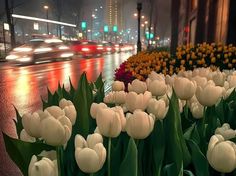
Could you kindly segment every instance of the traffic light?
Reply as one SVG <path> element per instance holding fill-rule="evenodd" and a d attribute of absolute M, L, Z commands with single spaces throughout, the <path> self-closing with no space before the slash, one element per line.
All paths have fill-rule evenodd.
<path fill-rule="evenodd" d="M 104 27 L 104 32 L 107 32 L 105 33 L 109 32 L 109 28 L 106 24 Z"/>
<path fill-rule="evenodd" d="M 113 28 L 113 32 L 117 32 L 118 30 L 118 29 L 117 25 L 114 25 Z"/>
<path fill-rule="evenodd" d="M 87 26 L 87 23 L 84 21 L 82 21 L 81 26 L 82 30 L 86 30 Z"/>

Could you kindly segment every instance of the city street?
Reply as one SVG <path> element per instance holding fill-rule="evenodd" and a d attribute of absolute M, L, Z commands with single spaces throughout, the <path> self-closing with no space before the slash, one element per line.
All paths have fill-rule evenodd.
<path fill-rule="evenodd" d="M 13 66 L 5 62 L 0 63 L 0 102 L 1 106 L 0 115 L 0 125 L 1 130 L 14 137 L 15 137 L 13 118 L 15 117 L 14 105 L 18 110 L 21 115 L 27 112 L 33 112 L 43 107 L 42 106 L 41 97 L 45 99 L 47 96 L 47 86 L 52 93 L 57 89 L 58 83 L 63 84 L 67 87 L 69 86 L 69 77 L 70 77 L 74 86 L 76 87 L 80 76 L 83 72 L 87 72 L 87 77 L 90 81 L 94 81 L 99 75 L 102 72 L 104 80 L 106 80 L 108 85 L 113 80 L 114 70 L 133 53 L 121 53 L 119 54 L 106 55 L 98 58 L 75 58 L 72 60 L 61 61 L 27 66 Z M 0 165 L 0 175 L 11 175 L 18 176 L 19 172 L 7 156 L 1 133 L 0 142 L 0 153 L 1 163 L 5 163 Z"/>

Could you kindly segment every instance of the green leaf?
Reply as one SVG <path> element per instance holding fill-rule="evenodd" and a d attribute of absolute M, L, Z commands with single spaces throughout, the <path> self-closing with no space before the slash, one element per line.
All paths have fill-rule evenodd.
<path fill-rule="evenodd" d="M 163 126 L 163 122 L 159 120 L 155 123 L 154 129 L 151 135 L 153 150 L 153 162 L 154 160 L 153 167 L 154 167 L 153 171 L 154 171 L 153 175 L 157 176 L 161 176 L 161 171 L 163 163 L 165 152 L 165 135 Z"/>
<path fill-rule="evenodd" d="M 16 139 L 10 137 L 4 133 L 3 132 L 3 136 L 7 152 L 11 158 L 19 168 L 20 169 L 24 176 L 27 176 L 28 174 L 28 167 L 30 162 L 33 155 L 37 155 L 41 153 L 44 150 L 48 151 L 51 150 L 55 150 L 55 147 L 53 147 L 43 143 L 32 143 L 26 142 Z"/>
<path fill-rule="evenodd" d="M 210 107 L 207 107 L 205 115 L 205 120 L 208 125 L 207 124 L 206 133 L 206 139 L 204 140 L 209 141 L 212 135 L 214 135 L 215 130 L 218 126 L 217 121 L 217 117 L 216 113 L 215 108 L 214 106 Z"/>
<path fill-rule="evenodd" d="M 164 126 L 166 137 L 166 162 L 164 163 L 175 163 L 178 171 L 181 169 L 181 163 L 183 162 L 184 167 L 185 167 L 190 163 L 191 159 L 191 157 L 185 142 L 182 130 L 181 123 L 181 119 L 179 109 L 178 99 L 174 91 L 174 89 L 172 95 L 172 96 L 169 102 L 169 109 L 165 119 L 164 120 Z"/>
<path fill-rule="evenodd" d="M 23 127 L 22 122 L 22 118 L 19 113 L 15 106 L 14 107 L 16 114 L 16 121 L 14 118 L 13 120 L 15 124 L 18 137 L 20 136 L 20 132 L 22 131 Z"/>
<path fill-rule="evenodd" d="M 195 123 L 193 124 L 185 131 L 184 136 L 185 139 L 190 139 L 192 135 L 195 125 Z"/>
<path fill-rule="evenodd" d="M 77 126 L 76 133 L 77 133 L 81 134 L 85 139 L 89 133 L 90 125 L 89 126 L 90 118 L 90 108 L 93 101 L 93 96 L 92 91 L 90 87 L 86 77 L 86 73 L 83 73 L 81 76 L 78 86 L 78 88 L 75 93 L 74 100 L 74 104 L 77 111 L 77 115 L 76 124 L 73 126 Z"/>
<path fill-rule="evenodd" d="M 184 170 L 184 175 L 190 176 L 194 176 L 194 174 L 189 170 Z"/>
<path fill-rule="evenodd" d="M 208 162 L 206 158 L 201 151 L 197 144 L 192 140 L 189 140 L 187 141 L 191 149 L 192 156 L 192 160 L 196 173 L 197 176 L 208 176 L 209 174 L 208 166 Z"/>
<path fill-rule="evenodd" d="M 103 86 L 104 84 L 103 80 L 102 79 L 102 73 L 100 73 L 100 74 L 96 81 L 95 82 L 96 88 L 99 88 Z"/>
<path fill-rule="evenodd" d="M 128 146 L 125 157 L 120 166 L 119 171 L 119 175 L 122 176 L 137 176 L 137 160 L 138 156 L 137 155 L 137 148 L 135 143 L 133 139 L 131 138 L 130 138 Z"/>
<path fill-rule="evenodd" d="M 169 164 L 165 166 L 164 165 L 163 171 L 163 175 L 166 176 L 182 176 L 183 174 L 183 165 L 181 162 L 181 167 L 180 171 L 177 171 L 177 168 L 175 163 L 170 163 L 172 164 Z"/>
<path fill-rule="evenodd" d="M 223 124 L 225 122 L 225 118 L 224 105 L 224 101 L 225 100 L 221 99 L 220 103 L 217 104 L 215 108 L 216 114 L 220 120 L 221 123 Z"/>

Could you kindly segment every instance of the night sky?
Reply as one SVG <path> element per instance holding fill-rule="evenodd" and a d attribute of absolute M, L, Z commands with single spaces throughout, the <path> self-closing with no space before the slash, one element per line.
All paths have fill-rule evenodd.
<path fill-rule="evenodd" d="M 75 16 L 72 14 L 78 14 L 80 18 L 85 17 L 90 15 L 91 10 L 101 5 L 105 6 L 105 0 L 61 0 L 63 4 L 62 7 L 62 21 L 73 23 L 75 22 Z M 140 0 L 143 4 L 143 14 L 146 15 L 150 10 L 149 1 L 153 1 L 155 17 L 157 24 L 157 28 L 158 34 L 161 38 L 170 36 L 170 0 Z M 38 17 L 45 18 L 45 12 L 43 8 L 44 4 L 49 4 L 49 6 L 52 6 L 54 0 L 13 0 L 17 4 L 21 5 L 14 9 L 14 13 Z M 136 6 L 137 0 L 126 0 L 124 6 L 124 11 L 126 19 L 125 23 L 127 28 L 136 28 L 137 22 L 133 16 L 136 11 Z M 4 0 L 0 0 L 0 20 L 2 20 L 2 16 L 4 13 Z M 49 12 L 49 19 L 55 19 L 55 13 L 53 10 Z"/>

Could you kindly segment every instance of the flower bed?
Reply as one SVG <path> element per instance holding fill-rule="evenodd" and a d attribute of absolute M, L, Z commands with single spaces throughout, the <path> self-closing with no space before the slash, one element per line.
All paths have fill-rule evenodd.
<path fill-rule="evenodd" d="M 121 66 L 122 70 L 118 74 L 124 81 L 115 81 L 112 85 L 112 91 L 104 96 L 104 85 L 101 74 L 93 84 L 87 81 L 86 74 L 82 75 L 76 89 L 70 84 L 70 91 L 65 90 L 64 86 L 59 86 L 55 93 L 48 92 L 48 100 L 43 102 L 42 110 L 22 115 L 17 112 L 17 121 L 15 121 L 18 139 L 14 139 L 5 134 L 3 135 L 7 151 L 11 158 L 18 166 L 24 175 L 33 176 L 37 175 L 52 176 L 79 176 L 89 175 L 102 176 L 106 175 L 111 176 L 165 176 L 200 175 L 204 176 L 231 175 L 236 175 L 236 143 L 236 94 L 235 90 L 236 84 L 236 73 L 232 70 L 222 70 L 210 68 L 192 68 L 193 70 L 183 71 L 173 67 L 173 74 L 179 70 L 178 74 L 169 75 L 169 70 L 174 63 L 169 54 L 165 52 L 159 53 L 143 53 L 131 58 Z M 157 73 L 154 63 L 158 63 L 161 69 L 166 68 L 166 72 Z M 128 70 L 126 66 L 130 64 L 130 68 L 137 68 L 137 70 Z M 178 53 L 183 53 L 182 49 L 178 49 Z M 140 66 L 148 67 L 145 71 Z M 123 73 L 128 77 L 122 77 Z M 183 63 L 181 58 L 179 63 Z M 137 71 L 138 75 L 133 74 Z"/>
<path fill-rule="evenodd" d="M 236 67 L 236 47 L 232 45 L 224 45 L 220 43 L 216 44 L 214 43 L 210 44 L 202 43 L 204 44 L 199 44 L 195 46 L 193 45 L 186 45 L 178 47 L 176 53 L 173 57 L 167 52 L 154 52 L 156 51 L 150 53 L 145 51 L 138 54 L 130 57 L 127 61 L 124 62 L 120 68 L 116 70 L 115 79 L 118 80 L 123 81 L 122 78 L 126 77 L 128 73 L 130 80 L 136 78 L 140 80 L 145 80 L 152 70 L 158 73 L 168 74 L 171 75 L 180 71 L 191 70 L 195 68 L 204 67 L 209 67 L 213 70 L 220 69 L 220 70 L 227 69 L 232 69 Z M 124 74 L 117 74 L 121 70 L 125 70 L 125 72 L 121 72 Z"/>

